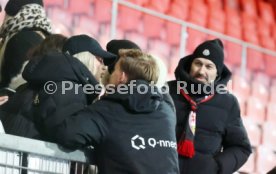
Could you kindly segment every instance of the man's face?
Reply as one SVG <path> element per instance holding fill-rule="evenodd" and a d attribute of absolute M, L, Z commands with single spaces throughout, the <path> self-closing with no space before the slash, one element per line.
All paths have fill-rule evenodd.
<path fill-rule="evenodd" d="M 120 59 L 116 64 L 114 70 L 111 75 L 109 79 L 109 84 L 114 84 L 112 85 L 118 86 L 120 84 L 126 83 L 127 79 L 125 73 L 121 70 L 120 65 L 121 61 L 120 63 Z"/>
<path fill-rule="evenodd" d="M 189 74 L 195 79 L 200 82 L 205 84 L 209 84 L 216 80 L 217 74 L 217 69 L 214 63 L 211 61 L 207 59 L 203 58 L 195 58 L 192 63 L 191 66 L 191 68 Z"/>

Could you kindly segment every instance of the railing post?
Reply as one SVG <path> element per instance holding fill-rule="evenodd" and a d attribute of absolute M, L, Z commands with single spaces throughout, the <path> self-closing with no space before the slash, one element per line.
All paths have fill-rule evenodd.
<path fill-rule="evenodd" d="M 241 77 L 246 78 L 246 73 L 247 59 L 247 48 L 248 48 L 246 43 L 243 43 L 242 46 L 242 53 L 241 68 L 241 72 L 240 70 L 241 74 Z"/>
<path fill-rule="evenodd" d="M 111 23 L 111 28 L 110 35 L 110 39 L 114 39 L 116 35 L 116 27 L 117 23 L 118 7 L 118 0 L 112 0 L 112 8 Z"/>
<path fill-rule="evenodd" d="M 181 27 L 181 31 L 180 44 L 179 50 L 180 58 L 184 57 L 186 54 L 186 45 L 187 41 L 186 43 L 187 39 L 187 26 L 183 24 Z"/>

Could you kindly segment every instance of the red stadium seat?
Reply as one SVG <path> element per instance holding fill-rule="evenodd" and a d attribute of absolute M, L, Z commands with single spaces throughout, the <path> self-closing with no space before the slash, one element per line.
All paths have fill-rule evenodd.
<path fill-rule="evenodd" d="M 174 45 L 178 45 L 180 44 L 181 34 L 181 25 L 177 24 L 167 21 L 166 24 L 166 40 L 169 44 Z"/>
<path fill-rule="evenodd" d="M 271 77 L 276 77 L 276 69 L 275 71 L 276 63 L 276 58 L 275 56 L 265 55 L 265 73 L 269 75 Z"/>
<path fill-rule="evenodd" d="M 227 42 L 225 45 L 225 60 L 232 64 L 233 65 L 241 66 L 239 65 L 241 65 L 242 55 L 242 46 L 238 44 L 230 42 Z"/>
<path fill-rule="evenodd" d="M 275 167 L 276 155 L 274 151 L 268 147 L 263 146 L 259 146 L 257 149 L 257 153 L 256 168 L 256 172 L 259 173 L 266 173 L 271 170 L 271 169 Z"/>
<path fill-rule="evenodd" d="M 212 0 L 205 0 L 205 1 L 209 8 L 218 9 L 222 10 L 221 9 L 223 8 L 223 3 L 222 5 L 223 2 L 222 1 Z"/>
<path fill-rule="evenodd" d="M 165 64 L 168 65 L 169 63 L 170 47 L 168 44 L 160 40 L 153 40 L 149 42 L 149 53 L 155 55 L 161 59 L 162 59 Z"/>
<path fill-rule="evenodd" d="M 181 32 L 181 25 L 173 23 L 169 21 L 166 21 L 166 40 L 169 44 L 174 45 L 178 45 L 180 44 Z M 188 4 L 189 6 L 188 1 L 182 1 L 184 2 L 180 4 L 176 2 L 172 3 L 170 8 L 167 14 L 176 18 L 178 18 L 182 20 L 186 20 L 188 15 L 188 8 L 189 10 Z"/>
<path fill-rule="evenodd" d="M 272 4 L 267 2 L 261 1 L 257 1 L 258 7 L 258 11 L 260 16 L 265 22 L 270 24 L 275 23 L 275 21 L 273 9 Z"/>
<path fill-rule="evenodd" d="M 125 39 L 126 39 L 130 40 L 134 42 L 143 50 L 147 50 L 148 44 L 148 40 L 144 35 L 137 33 L 127 33 L 125 37 Z"/>
<path fill-rule="evenodd" d="M 255 1 L 256 0 L 240 0 L 242 10 L 249 15 L 252 16 L 256 17 L 257 15 L 257 7 Z"/>
<path fill-rule="evenodd" d="M 118 27 L 122 29 L 124 31 L 139 31 L 139 27 L 141 22 L 142 12 L 138 11 L 128 7 L 124 6 L 119 6 L 119 12 L 117 20 L 118 18 Z"/>
<path fill-rule="evenodd" d="M 263 83 L 259 81 L 254 81 L 252 84 L 252 88 L 251 88 L 252 90 L 251 95 L 261 100 L 263 100 L 261 101 L 265 104 L 268 102 L 269 98 L 269 94 L 268 85 L 263 82 Z"/>
<path fill-rule="evenodd" d="M 148 4 L 149 0 L 127 0 L 130 2 L 138 5 L 141 6 Z"/>
<path fill-rule="evenodd" d="M 162 37 L 162 31 L 164 24 L 165 21 L 163 19 L 153 16 L 146 14 L 144 14 L 143 19 L 143 32 L 144 36 L 148 37 L 149 38 L 156 38 L 158 39 Z"/>
<path fill-rule="evenodd" d="M 267 121 L 272 123 L 276 123 L 276 108 L 275 110 L 276 106 L 276 99 L 274 102 L 272 99 L 271 103 L 268 103 L 267 106 L 267 111 L 266 118 L 267 116 Z M 275 94 L 274 96 L 276 96 Z"/>
<path fill-rule="evenodd" d="M 80 2 L 76 0 L 70 0 L 69 3 L 69 4 L 68 8 L 71 13 L 76 14 L 81 14 L 92 15 L 92 1 L 94 0 L 83 0 Z"/>
<path fill-rule="evenodd" d="M 94 7 L 94 14 L 93 14 L 96 20 L 103 23 L 107 23 L 111 21 L 112 2 L 113 1 L 105 0 L 95 0 Z"/>
<path fill-rule="evenodd" d="M 225 30 L 225 34 L 239 39 L 242 39 L 242 29 L 241 25 L 236 25 L 238 26 L 233 25 L 230 23 L 226 21 Z"/>
<path fill-rule="evenodd" d="M 247 51 L 247 68 L 249 68 L 251 70 L 257 70 L 255 71 L 261 70 L 261 71 L 265 69 L 265 63 L 264 58 L 262 53 L 256 50 L 254 50 L 250 48 L 248 48 Z"/>
<path fill-rule="evenodd" d="M 259 43 L 255 41 L 256 39 L 254 38 L 258 38 L 257 33 L 257 22 L 256 17 L 253 17 L 249 15 L 248 14 L 243 12 L 241 15 L 241 19 L 242 25 L 243 36 L 244 40 L 255 44 L 257 44 Z"/>
<path fill-rule="evenodd" d="M 224 33 L 225 29 L 225 15 L 224 11 L 220 8 L 217 9 L 212 7 L 209 7 L 209 12 L 207 20 L 208 20 L 207 23 L 207 27 L 212 30 L 214 30 L 221 33 Z"/>
<path fill-rule="evenodd" d="M 272 33 L 271 30 L 271 24 L 269 24 L 260 18 L 258 18 L 257 21 L 257 28 L 258 34 L 261 40 L 262 37 L 271 37 Z"/>
<path fill-rule="evenodd" d="M 243 29 L 243 40 L 246 40 L 244 41 L 249 42 L 256 45 L 259 45 L 259 40 L 258 35 L 256 29 L 254 30 L 249 30 Z"/>
<path fill-rule="evenodd" d="M 47 8 L 50 7 L 56 7 L 54 6 L 60 7 L 64 7 L 65 3 L 65 1 L 63 0 L 44 0 L 43 2 L 45 7 Z"/>
<path fill-rule="evenodd" d="M 188 1 L 184 1 L 181 3 L 176 2 L 174 1 L 171 5 L 167 13 L 168 15 L 178 18 L 182 20 L 186 20 L 188 15 L 189 7 L 189 3 Z"/>
<path fill-rule="evenodd" d="M 276 92 L 275 94 L 276 88 L 276 84 L 273 84 L 273 81 L 272 84 L 270 88 L 270 97 L 269 101 L 275 103 L 276 103 Z"/>
<path fill-rule="evenodd" d="M 274 41 L 276 41 L 276 23 L 272 24 L 271 25 L 272 36 L 274 39 Z M 276 43 L 275 43 L 275 44 L 276 44 Z"/>
<path fill-rule="evenodd" d="M 146 4 L 146 8 L 149 8 L 162 13 L 164 13 L 170 8 L 169 4 L 170 6 L 170 0 L 159 0 L 158 3 L 154 0 L 150 0 L 148 4 L 147 6 Z"/>
<path fill-rule="evenodd" d="M 276 50 L 276 43 L 274 39 L 272 38 L 270 37 L 272 36 L 261 36 L 260 39 L 260 43 L 262 47 L 272 50 Z"/>
<path fill-rule="evenodd" d="M 205 27 L 207 23 L 207 15 L 208 11 L 207 7 L 204 2 L 198 1 L 191 1 L 190 7 L 190 9 L 191 7 L 190 12 L 188 16 L 188 21 L 195 24 L 202 26 L 204 26 Z"/>
<path fill-rule="evenodd" d="M 186 49 L 187 53 L 192 53 L 197 46 L 207 39 L 207 35 L 204 33 L 188 28 L 187 38 Z"/>
<path fill-rule="evenodd" d="M 258 125 L 255 121 L 250 119 L 251 118 L 245 117 L 243 117 L 243 122 L 249 137 L 250 142 L 252 146 L 256 147 L 260 145 L 262 141 L 262 133 L 260 125 Z"/>
<path fill-rule="evenodd" d="M 245 115 L 246 109 L 246 100 L 247 99 L 243 98 L 243 95 L 235 92 L 234 90 L 233 92 L 234 94 L 237 98 L 240 108 L 240 113 L 242 117 L 243 117 L 247 116 Z"/>
<path fill-rule="evenodd" d="M 99 23 L 98 23 L 90 17 L 85 16 L 81 16 L 78 21 L 78 22 L 73 29 L 73 35 L 80 34 L 87 34 L 93 37 L 97 37 L 99 33 L 99 29 L 100 27 Z"/>
<path fill-rule="evenodd" d="M 271 148 L 271 149 L 276 150 L 276 122 L 267 122 L 263 124 L 263 145 L 264 145 Z"/>
<path fill-rule="evenodd" d="M 69 27 L 68 27 L 60 22 L 59 20 L 51 20 L 52 27 L 53 29 L 53 33 L 61 34 L 68 37 L 72 35 L 70 31 Z"/>
<path fill-rule="evenodd" d="M 238 10 L 236 11 L 240 10 L 239 1 L 240 0 L 223 0 L 224 8 L 230 8 L 234 10 Z"/>
<path fill-rule="evenodd" d="M 72 23 L 73 19 L 72 15 L 68 12 L 67 11 L 60 8 L 53 8 L 48 15 L 50 19 L 57 21 L 58 21 L 62 24 L 69 28 L 72 27 Z"/>
<path fill-rule="evenodd" d="M 240 97 L 245 98 L 243 99 L 247 99 L 248 98 L 250 94 L 251 88 L 250 84 L 248 80 L 246 80 L 239 75 L 241 74 L 236 74 L 238 73 L 234 74 L 233 79 L 233 89 L 234 93 L 238 93 Z"/>
<path fill-rule="evenodd" d="M 174 74 L 174 72 L 181 58 L 179 54 L 179 49 L 177 48 L 173 48 L 175 49 L 171 51 L 170 59 L 169 63 L 169 67 L 168 72 L 170 74 L 172 74 L 173 79 L 175 79 Z"/>
<path fill-rule="evenodd" d="M 235 10 L 231 8 L 227 7 L 225 7 L 225 22 L 226 20 L 225 27 L 225 34 L 226 34 L 233 37 L 240 38 L 238 39 L 242 38 L 242 29 L 240 15 L 238 10 Z"/>
<path fill-rule="evenodd" d="M 269 88 L 271 79 L 266 73 L 262 72 L 258 72 L 253 74 L 253 77 L 252 81 L 256 83 L 260 83 L 261 85 L 266 87 L 267 89 Z"/>
<path fill-rule="evenodd" d="M 265 103 L 263 101 L 255 97 L 249 97 L 247 101 L 246 115 L 253 120 L 260 124 L 262 124 L 265 120 L 265 110 L 266 112 Z"/>

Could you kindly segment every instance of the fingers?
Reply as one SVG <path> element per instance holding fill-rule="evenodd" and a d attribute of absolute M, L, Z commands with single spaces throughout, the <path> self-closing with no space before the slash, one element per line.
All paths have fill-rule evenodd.
<path fill-rule="evenodd" d="M 1 96 L 0 99 L 0 105 L 2 105 L 8 101 L 9 97 L 7 96 Z"/>

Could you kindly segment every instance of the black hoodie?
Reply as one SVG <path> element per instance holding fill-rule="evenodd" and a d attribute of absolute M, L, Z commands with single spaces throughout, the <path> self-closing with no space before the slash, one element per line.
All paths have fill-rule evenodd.
<path fill-rule="evenodd" d="M 248 158 L 251 152 L 251 148 L 248 137 L 240 116 L 240 109 L 237 99 L 224 88 L 222 90 L 214 90 L 215 94 L 213 98 L 206 102 L 199 104 L 196 114 L 196 130 L 194 139 L 195 155 L 193 158 L 187 158 L 180 155 L 179 156 L 180 173 L 191 174 L 218 174 L 232 174 L 244 164 Z M 178 142 L 183 132 L 191 109 L 190 105 L 187 101 L 180 93 L 177 86 L 179 81 L 187 82 L 187 90 L 190 96 L 195 100 L 199 99 L 207 95 L 207 93 L 195 94 L 191 94 L 191 86 L 193 85 L 197 87 L 200 83 L 191 77 L 188 72 L 191 65 L 191 55 L 181 59 L 176 69 L 175 74 L 176 80 L 168 82 L 170 89 L 170 93 L 174 101 L 176 109 L 177 120 L 176 133 Z M 214 85 L 215 89 L 219 85 L 226 85 L 232 75 L 225 65 L 220 76 L 220 77 L 215 80 Z M 200 85 L 203 87 L 204 83 Z"/>
<path fill-rule="evenodd" d="M 74 149 L 92 145 L 95 147 L 96 155 L 96 159 L 100 174 L 178 174 L 178 160 L 176 148 L 175 129 L 175 114 L 169 99 L 157 92 L 158 88 L 154 88 L 155 93 L 150 90 L 145 94 L 138 94 L 137 88 L 133 88 L 133 94 L 122 94 L 116 93 L 105 96 L 100 100 L 85 109 L 81 109 L 81 105 L 68 106 L 55 111 L 42 121 L 44 129 L 47 131 L 46 136 L 50 139 L 68 148 Z M 145 81 L 138 81 L 137 85 L 142 84 L 149 85 Z"/>

